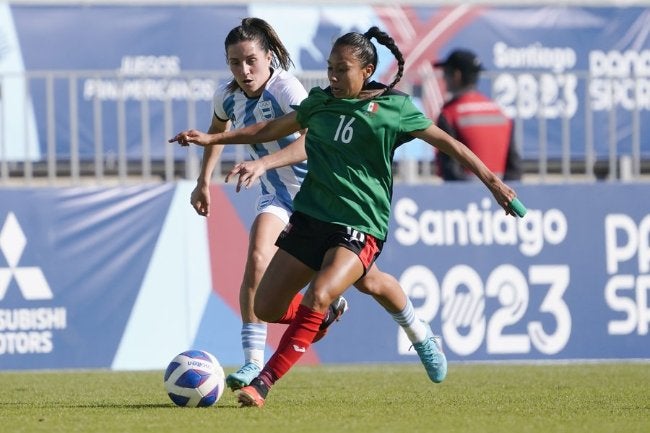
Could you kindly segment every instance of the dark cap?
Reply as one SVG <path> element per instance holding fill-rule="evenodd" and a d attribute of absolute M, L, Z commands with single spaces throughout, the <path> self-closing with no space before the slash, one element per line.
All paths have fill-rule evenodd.
<path fill-rule="evenodd" d="M 446 60 L 441 60 L 433 63 L 433 67 L 437 67 L 457 69 L 463 72 L 476 72 L 484 70 L 480 61 L 476 54 L 471 51 L 462 49 L 456 49 L 450 53 Z"/>

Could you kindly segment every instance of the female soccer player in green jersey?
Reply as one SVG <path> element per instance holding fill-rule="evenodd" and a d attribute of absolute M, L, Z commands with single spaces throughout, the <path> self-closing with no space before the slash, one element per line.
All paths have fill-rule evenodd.
<path fill-rule="evenodd" d="M 226 58 L 233 76 L 232 80 L 218 87 L 214 95 L 213 114 L 209 132 L 214 133 L 241 128 L 253 121 L 278 117 L 290 111 L 306 97 L 307 93 L 298 80 L 287 71 L 292 63 L 289 54 L 273 28 L 263 19 L 251 17 L 242 19 L 241 24 L 230 31 L 225 39 Z M 306 172 L 304 144 L 301 138 L 298 151 L 302 157 L 292 159 L 290 165 L 279 164 L 260 176 L 260 194 L 256 203 L 257 214 L 251 227 L 246 265 L 239 292 L 240 309 L 242 318 L 241 339 L 245 365 L 226 377 L 226 383 L 233 391 L 246 386 L 259 374 L 264 364 L 264 351 L 266 344 L 267 326 L 254 313 L 254 295 L 264 272 L 276 250 L 275 242 L 292 213 L 292 201 L 300 186 Z M 400 287 L 396 279 L 373 265 L 363 277 L 354 284 L 357 289 L 374 297 L 403 329 L 421 360 L 431 380 L 441 381 L 445 359 L 437 345 L 429 324 L 422 322 L 416 317 L 412 303 Z M 207 146 L 204 151 L 200 174 L 191 196 L 191 204 L 200 216 L 208 216 L 210 209 L 210 178 L 224 146 Z M 297 138 L 297 133 L 269 142 L 259 142 L 249 148 L 252 160 L 283 157 L 284 152 L 278 151 Z M 314 342 L 323 337 L 329 326 L 341 316 L 348 306 L 344 297 L 337 297 L 329 307 L 329 314 L 322 324 Z M 287 324 L 292 321 L 303 296 L 298 292 L 286 313 L 279 321 Z"/>
<path fill-rule="evenodd" d="M 239 390 L 238 399 L 243 406 L 262 406 L 272 385 L 296 363 L 312 342 L 331 302 L 368 271 L 379 254 L 387 234 L 392 190 L 392 156 L 397 146 L 415 137 L 424 140 L 459 161 L 483 182 L 507 214 L 515 215 L 507 204 L 517 196 L 465 146 L 442 131 L 412 104 L 409 96 L 392 89 L 403 76 L 404 58 L 392 38 L 373 26 L 364 34 L 352 32 L 338 38 L 332 47 L 328 61 L 328 77 L 331 85 L 326 89 L 314 88 L 295 111 L 279 118 L 234 131 L 212 134 L 191 130 L 180 133 L 170 140 L 185 145 L 192 143 L 205 145 L 267 141 L 307 128 L 305 147 L 309 163 L 308 173 L 294 200 L 294 214 L 276 242 L 278 249 L 260 282 L 254 302 L 256 315 L 269 322 L 275 321 L 284 314 L 295 294 L 309 284 L 295 318 L 285 332 L 278 348 L 251 384 Z M 389 86 L 369 81 L 377 66 L 377 50 L 371 41 L 373 37 L 393 53 L 398 63 L 398 73 Z M 446 362 L 439 364 L 438 379 L 444 379 L 447 367 Z"/>

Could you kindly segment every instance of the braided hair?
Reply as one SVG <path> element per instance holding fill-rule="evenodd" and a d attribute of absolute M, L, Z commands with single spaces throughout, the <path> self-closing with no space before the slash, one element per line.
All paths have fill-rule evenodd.
<path fill-rule="evenodd" d="M 397 60 L 398 69 L 393 80 L 387 87 L 384 92 L 391 90 L 402 78 L 404 70 L 404 58 L 393 38 L 389 36 L 386 32 L 381 31 L 378 27 L 374 26 L 363 34 L 355 32 L 348 33 L 338 38 L 334 43 L 334 47 L 341 46 L 345 46 L 351 48 L 356 59 L 364 66 L 372 64 L 375 70 L 378 63 L 378 58 L 377 49 L 371 40 L 374 36 L 378 43 L 387 47 Z"/>
<path fill-rule="evenodd" d="M 225 51 L 227 52 L 230 46 L 243 41 L 253 41 L 257 42 L 262 50 L 267 53 L 271 51 L 272 55 L 271 65 L 275 68 L 279 67 L 287 71 L 293 64 L 288 51 L 282 43 L 279 37 L 271 25 L 264 20 L 259 18 L 250 17 L 242 19 L 241 24 L 230 31 L 225 39 Z M 235 91 L 239 86 L 234 78 L 228 85 L 228 91 Z"/>

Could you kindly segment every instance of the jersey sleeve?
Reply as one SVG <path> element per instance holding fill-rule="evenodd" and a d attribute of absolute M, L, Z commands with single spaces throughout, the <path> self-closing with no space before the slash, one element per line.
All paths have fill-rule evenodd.
<path fill-rule="evenodd" d="M 223 122 L 228 121 L 228 116 L 223 107 L 223 103 L 225 98 L 226 90 L 226 85 L 220 85 L 215 92 L 213 96 L 213 115 Z"/>
<path fill-rule="evenodd" d="M 320 87 L 313 87 L 310 91 L 306 99 L 301 102 L 299 106 L 295 106 L 297 113 L 297 120 L 302 128 L 306 128 L 310 117 L 314 111 L 314 109 L 322 105 L 328 97 Z"/>
<path fill-rule="evenodd" d="M 409 132 L 424 130 L 433 124 L 433 121 L 420 111 L 413 103 L 410 97 L 405 97 L 405 99 L 401 114 L 400 131 L 402 133 L 411 133 Z"/>
<path fill-rule="evenodd" d="M 282 86 L 279 86 L 280 91 L 276 95 L 277 100 L 281 107 L 284 113 L 294 111 L 294 107 L 299 105 L 307 96 L 307 92 L 304 87 L 298 79 L 292 75 L 288 75 L 283 79 Z"/>

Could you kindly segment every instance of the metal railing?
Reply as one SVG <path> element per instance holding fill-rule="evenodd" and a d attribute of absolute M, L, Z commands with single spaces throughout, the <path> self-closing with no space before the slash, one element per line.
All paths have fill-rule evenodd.
<path fill-rule="evenodd" d="M 163 181 L 197 177 L 202 151 L 195 147 L 181 148 L 165 141 L 179 130 L 194 127 L 205 130 L 211 121 L 213 91 L 218 84 L 231 78 L 229 72 L 186 71 L 172 76 L 124 76 L 114 71 L 29 71 L 23 74 L 0 74 L 0 185 L 68 184 L 93 183 L 97 184 Z M 524 157 L 525 179 L 536 182 L 612 179 L 635 180 L 644 178 L 650 172 L 649 143 L 642 142 L 642 112 L 635 108 L 622 116 L 618 106 L 594 113 L 588 90 L 567 96 L 565 83 L 558 94 L 536 107 L 529 107 L 522 101 L 521 88 L 515 96 L 508 91 L 511 80 L 516 87 L 521 75 L 503 78 L 503 74 L 487 72 L 482 85 L 490 88 L 500 102 L 508 106 L 515 120 L 518 144 Z M 395 162 L 396 181 L 428 182 L 437 180 L 432 157 L 414 159 L 407 157 Z M 221 173 L 234 163 L 247 157 L 245 146 L 227 146 L 220 169 L 215 174 L 215 181 L 221 180 Z M 322 71 L 297 73 L 306 88 L 327 85 L 327 79 Z M 404 81 L 400 88 L 425 102 L 431 99 L 426 87 Z M 589 89 L 590 76 L 574 73 L 573 89 Z M 544 83 L 544 77 L 528 74 L 533 83 Z M 596 151 L 597 143 L 603 148 L 603 139 L 607 141 L 605 153 Z M 626 151 L 621 151 L 620 142 L 625 142 Z M 575 135 L 585 142 L 576 144 Z M 620 133 L 623 128 L 627 131 L 623 138 Z M 439 80 L 435 76 L 423 80 Z M 583 108 L 575 112 L 575 104 Z"/>
<path fill-rule="evenodd" d="M 179 130 L 190 128 L 207 129 L 211 121 L 212 105 L 212 94 L 219 83 L 231 78 L 229 72 L 185 72 L 169 77 L 124 77 L 113 71 L 32 71 L 22 74 L 0 74 L 0 185 L 44 183 L 51 184 L 91 182 L 99 184 L 110 182 L 125 183 L 133 181 L 172 181 L 179 178 L 194 178 L 198 172 L 200 153 L 195 147 L 182 149 L 165 141 Z M 226 166 L 247 157 L 244 146 L 228 146 L 221 160 Z M 323 74 L 305 73 L 300 77 L 305 86 L 311 87 L 324 84 Z"/>

